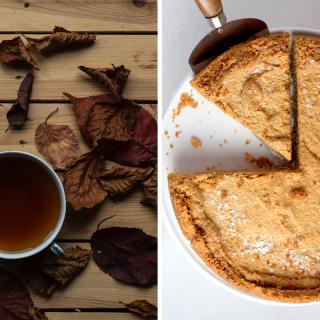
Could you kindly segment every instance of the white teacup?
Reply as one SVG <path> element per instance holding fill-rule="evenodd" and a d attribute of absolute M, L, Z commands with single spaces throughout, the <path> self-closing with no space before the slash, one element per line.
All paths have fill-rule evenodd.
<path fill-rule="evenodd" d="M 5 259 L 17 259 L 26 258 L 34 255 L 38 253 L 46 248 L 50 246 L 51 250 L 58 255 L 63 255 L 63 251 L 57 244 L 53 242 L 62 228 L 65 219 L 66 211 L 66 198 L 63 186 L 58 176 L 52 168 L 44 161 L 30 153 L 18 151 L 0 151 L 0 158 L 22 158 L 27 159 L 33 162 L 42 168 L 49 176 L 52 180 L 56 186 L 59 197 L 60 203 L 60 209 L 56 225 L 52 231 L 43 242 L 32 248 L 23 251 L 13 252 L 4 252 L 0 250 L 0 258 Z"/>

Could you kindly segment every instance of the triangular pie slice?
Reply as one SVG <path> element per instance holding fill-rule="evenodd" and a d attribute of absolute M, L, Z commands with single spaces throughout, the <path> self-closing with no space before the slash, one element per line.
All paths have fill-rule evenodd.
<path fill-rule="evenodd" d="M 300 141 L 298 148 L 299 157 L 301 166 L 305 166 L 312 167 L 306 160 L 307 155 L 313 155 L 314 160 L 320 160 L 320 40 L 301 38 L 294 38 L 294 58 L 296 74 L 298 105 L 298 121 Z"/>
<path fill-rule="evenodd" d="M 228 114 L 243 124 L 266 143 L 286 160 L 291 161 L 292 142 L 290 122 L 289 73 L 289 33 L 282 34 L 263 37 L 235 46 L 217 58 L 191 81 L 192 86 L 198 90 L 202 95 L 215 104 Z"/>

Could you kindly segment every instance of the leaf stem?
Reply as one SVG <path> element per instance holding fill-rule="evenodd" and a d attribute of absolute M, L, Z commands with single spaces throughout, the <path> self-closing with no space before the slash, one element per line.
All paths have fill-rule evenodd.
<path fill-rule="evenodd" d="M 116 216 L 117 215 L 113 215 L 111 216 L 106 218 L 99 222 L 97 229 L 97 232 L 100 228 L 101 224 L 107 220 L 108 220 Z"/>
<path fill-rule="evenodd" d="M 59 110 L 58 106 L 57 108 L 48 115 L 45 121 L 45 124 L 47 124 L 47 121 L 56 114 Z"/>

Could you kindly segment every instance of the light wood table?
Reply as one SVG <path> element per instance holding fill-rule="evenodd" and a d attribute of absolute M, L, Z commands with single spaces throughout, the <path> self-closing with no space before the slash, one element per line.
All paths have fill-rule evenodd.
<path fill-rule="evenodd" d="M 28 120 L 23 129 L 4 131 L 7 127 L 6 113 L 16 97 L 21 80 L 15 77 L 24 75 L 29 69 L 19 69 L 1 65 L 0 70 L 0 111 L 0 150 L 22 150 L 39 155 L 34 144 L 34 135 L 36 126 L 43 121 L 50 112 L 59 106 L 59 112 L 51 119 L 49 123 L 66 124 L 74 129 L 81 143 L 81 149 L 84 153 L 88 149 L 79 133 L 71 105 L 63 95 L 64 91 L 78 97 L 103 93 L 104 89 L 76 68 L 81 65 L 92 67 L 105 67 L 112 63 L 116 65 L 123 64 L 132 71 L 123 95 L 142 104 L 157 103 L 157 0 L 94 0 L 90 1 L 78 0 L 34 0 L 30 1 L 10 0 L 0 0 L 0 40 L 13 38 L 18 33 L 40 37 L 48 33 L 57 25 L 73 31 L 98 32 L 97 42 L 93 46 L 74 51 L 65 51 L 39 60 L 40 71 L 35 71 L 34 85 Z M 145 299 L 156 304 L 157 292 L 156 286 L 146 289 L 135 288 L 116 281 L 98 269 L 92 259 L 85 270 L 65 289 L 55 292 L 51 298 L 45 299 L 32 292 L 35 304 L 46 311 L 50 320 L 113 319 L 117 320 L 138 319 L 135 315 L 128 313 L 118 301 L 129 302 L 138 299 Z M 141 192 L 137 191 L 124 200 L 117 202 L 107 200 L 96 215 L 80 215 L 68 213 L 66 222 L 58 238 L 59 242 L 65 246 L 78 244 L 84 247 L 90 247 L 89 241 L 99 222 L 104 218 L 116 214 L 114 218 L 105 222 L 103 226 L 139 227 L 149 234 L 157 236 L 157 216 L 155 210 L 140 205 Z M 24 140 L 27 144 L 20 144 L 19 140 Z M 134 2 L 143 3 L 137 7 Z"/>

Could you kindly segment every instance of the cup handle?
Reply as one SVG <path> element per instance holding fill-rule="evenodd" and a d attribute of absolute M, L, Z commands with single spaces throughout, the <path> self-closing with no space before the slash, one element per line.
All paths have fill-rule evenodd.
<path fill-rule="evenodd" d="M 54 254 L 58 256 L 62 256 L 64 255 L 64 251 L 63 250 L 57 243 L 53 242 L 50 247 L 50 249 Z"/>

